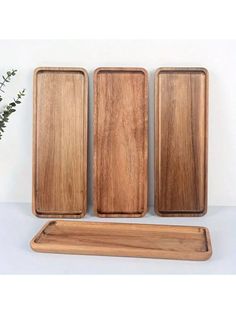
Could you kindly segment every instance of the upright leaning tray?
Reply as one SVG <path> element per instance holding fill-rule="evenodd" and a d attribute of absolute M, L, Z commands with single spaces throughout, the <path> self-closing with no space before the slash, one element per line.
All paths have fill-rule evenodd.
<path fill-rule="evenodd" d="M 155 192 L 155 209 L 158 214 L 162 216 L 201 216 L 207 212 L 207 153 L 208 131 L 208 73 L 206 69 L 200 68 L 161 68 L 156 72 L 155 87 Z"/>
<path fill-rule="evenodd" d="M 94 78 L 94 210 L 97 215 L 101 217 L 141 217 L 147 212 L 147 165 L 148 149 L 147 145 L 148 141 L 147 137 L 148 111 L 148 79 L 146 70 L 142 68 L 99 68 L 95 71 Z"/>
<path fill-rule="evenodd" d="M 33 213 L 39 217 L 79 218 L 85 215 L 87 204 L 87 116 L 88 94 L 88 77 L 86 71 L 81 68 L 39 68 L 35 70 L 34 79 L 34 126 L 33 149 Z"/>

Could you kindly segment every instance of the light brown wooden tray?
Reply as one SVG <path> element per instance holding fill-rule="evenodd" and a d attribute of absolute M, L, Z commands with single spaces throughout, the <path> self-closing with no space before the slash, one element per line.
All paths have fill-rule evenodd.
<path fill-rule="evenodd" d="M 206 260 L 211 257 L 212 252 L 209 232 L 207 228 L 201 227 L 177 226 L 172 226 L 140 224 L 105 223 L 70 221 L 49 221 L 33 239 L 31 242 L 32 249 L 38 252 L 59 253 L 94 255 L 122 256 L 155 258 L 197 260 Z"/>
<path fill-rule="evenodd" d="M 33 150 L 33 213 L 39 217 L 79 218 L 85 215 L 87 204 L 87 115 L 88 93 L 88 77 L 86 71 L 81 68 L 37 68 L 34 74 L 34 127 Z"/>
<path fill-rule="evenodd" d="M 162 216 L 201 216 L 207 212 L 207 153 L 208 131 L 208 73 L 206 69 L 200 68 L 161 68 L 156 72 L 155 87 L 155 209 L 158 214 Z"/>
<path fill-rule="evenodd" d="M 98 68 L 94 74 L 94 210 L 97 215 L 101 217 L 141 217 L 147 212 L 147 140 L 148 106 L 148 81 L 146 69 L 138 68 Z"/>

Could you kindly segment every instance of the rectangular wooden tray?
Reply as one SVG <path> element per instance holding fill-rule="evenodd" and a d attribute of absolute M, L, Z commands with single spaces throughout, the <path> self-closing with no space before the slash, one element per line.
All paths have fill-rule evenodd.
<path fill-rule="evenodd" d="M 112 223 L 82 222 L 78 221 L 49 221 L 33 239 L 31 242 L 32 249 L 39 252 L 76 254 L 91 255 L 125 256 L 134 257 L 160 258 L 173 259 L 198 260 L 206 260 L 211 256 L 212 252 L 209 231 L 203 227 L 175 226 L 153 225 L 150 224 Z"/>
<path fill-rule="evenodd" d="M 161 68 L 156 72 L 155 85 L 155 211 L 161 216 L 201 216 L 205 214 L 207 210 L 207 153 L 208 131 L 208 73 L 206 69 L 202 68 Z"/>
<path fill-rule="evenodd" d="M 98 68 L 94 74 L 94 210 L 97 215 L 101 217 L 141 217 L 147 212 L 147 158 L 148 154 L 147 147 L 148 99 L 148 83 L 147 72 L 142 68 Z"/>
<path fill-rule="evenodd" d="M 86 71 L 81 68 L 49 68 L 36 68 L 34 75 L 34 124 L 33 147 L 33 213 L 39 217 L 79 218 L 85 215 L 87 204 L 87 116 L 88 94 L 88 77 Z"/>

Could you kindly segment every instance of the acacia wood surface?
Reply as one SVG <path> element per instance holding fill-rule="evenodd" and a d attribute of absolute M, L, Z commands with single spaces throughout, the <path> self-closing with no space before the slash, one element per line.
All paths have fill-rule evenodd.
<path fill-rule="evenodd" d="M 101 217 L 141 217 L 146 213 L 147 209 L 147 132 L 148 110 L 148 97 L 147 72 L 141 68 L 100 68 L 95 71 L 94 78 L 94 210 L 97 215 Z"/>
<path fill-rule="evenodd" d="M 155 209 L 158 214 L 162 216 L 200 216 L 206 213 L 207 209 L 207 146 L 208 134 L 207 130 L 208 108 L 208 75 L 207 70 L 200 68 L 161 68 L 156 72 L 155 87 L 156 94 L 155 99 Z"/>
<path fill-rule="evenodd" d="M 176 259 L 197 260 L 206 260 L 211 256 L 212 252 L 209 232 L 206 228 L 202 227 L 152 225 L 150 224 L 110 223 L 84 222 L 75 221 L 51 221 L 44 226 L 31 242 L 32 249 L 39 252 L 62 253 L 74 254 L 97 255 L 123 256 Z"/>
<path fill-rule="evenodd" d="M 79 218 L 85 215 L 87 204 L 87 114 L 88 80 L 86 70 L 79 68 L 39 68 L 35 70 L 34 79 L 34 141 L 33 145 L 34 149 L 33 154 L 33 212 L 40 217 L 58 217 Z"/>

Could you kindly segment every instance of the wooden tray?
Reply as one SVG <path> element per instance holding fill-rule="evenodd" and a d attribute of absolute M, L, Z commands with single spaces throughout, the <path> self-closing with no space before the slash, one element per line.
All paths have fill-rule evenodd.
<path fill-rule="evenodd" d="M 147 212 L 147 132 L 148 110 L 148 82 L 146 69 L 138 68 L 98 68 L 94 74 L 94 210 L 97 215 L 101 217 L 141 217 Z"/>
<path fill-rule="evenodd" d="M 207 212 L 207 166 L 208 116 L 208 73 L 206 69 L 200 68 L 161 68 L 156 72 L 155 89 L 155 210 L 161 216 L 201 216 Z"/>
<path fill-rule="evenodd" d="M 87 113 L 88 91 L 88 79 L 86 71 L 80 68 L 37 68 L 34 74 L 34 129 L 33 152 L 33 213 L 39 217 L 79 218 L 85 215 L 87 203 Z"/>
<path fill-rule="evenodd" d="M 172 226 L 140 224 L 105 223 L 70 221 L 51 221 L 45 225 L 41 231 L 35 236 L 31 242 L 32 249 L 39 252 L 62 253 L 74 254 L 97 255 L 122 256 L 158 258 L 196 260 L 206 260 L 211 256 L 212 252 L 210 238 L 208 230 L 203 227 Z"/>

